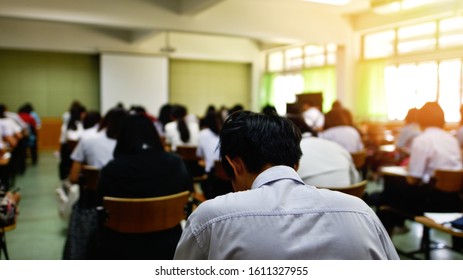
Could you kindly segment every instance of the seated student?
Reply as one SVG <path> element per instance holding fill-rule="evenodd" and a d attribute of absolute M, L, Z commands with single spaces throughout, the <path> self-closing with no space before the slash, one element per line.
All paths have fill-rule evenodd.
<path fill-rule="evenodd" d="M 200 132 L 198 137 L 197 156 L 205 161 L 205 172 L 208 174 L 207 179 L 201 186 L 206 199 L 210 199 L 233 191 L 230 181 L 221 179 L 216 176 L 215 162 L 219 160 L 219 134 L 221 126 L 222 125 L 218 113 L 214 112 L 209 112 L 202 121 L 204 127 Z"/>
<path fill-rule="evenodd" d="M 259 114 L 246 111 L 240 111 L 230 115 L 225 122 L 220 134 L 220 156 L 226 172 L 231 178 L 235 192 L 220 196 L 204 202 L 190 215 L 176 250 L 175 259 L 246 259 L 251 260 L 274 259 L 283 260 L 298 259 L 398 259 L 398 255 L 387 233 L 371 208 L 356 197 L 327 189 L 322 190 L 305 184 L 296 172 L 302 152 L 300 148 L 301 134 L 299 129 L 287 119 L 274 114 Z"/>
<path fill-rule="evenodd" d="M 110 161 L 101 171 L 98 191 L 100 199 L 106 196 L 129 198 L 143 198 L 169 195 L 192 189 L 192 181 L 181 158 L 177 154 L 165 152 L 159 136 L 153 124 L 146 116 L 137 114 L 128 116 L 124 122 L 118 138 L 114 154 L 114 160 Z M 176 246 L 182 231 L 180 224 L 175 227 L 167 230 L 144 234 L 122 234 L 103 227 L 102 232 L 102 239 L 101 258 L 106 259 L 172 259 Z"/>
<path fill-rule="evenodd" d="M 295 123 L 302 132 L 301 149 L 303 154 L 300 160 L 298 174 L 305 184 L 320 187 L 347 187 L 352 184 L 359 182 L 360 178 L 357 170 L 350 154 L 345 148 L 334 142 L 316 137 L 313 130 L 307 126 L 303 119 L 298 115 L 291 115 L 287 117 Z"/>
<path fill-rule="evenodd" d="M 176 146 L 182 145 L 197 146 L 198 141 L 199 125 L 196 121 L 189 121 L 187 118 L 187 110 L 185 106 L 179 105 L 175 105 L 172 109 L 172 118 L 175 120 L 170 122 L 165 125 L 165 136 L 166 144 L 170 144 L 172 151 L 176 151 Z"/>
<path fill-rule="evenodd" d="M 126 110 L 115 108 L 109 111 L 104 118 L 100 128 L 100 131 L 84 137 L 79 141 L 71 156 L 73 161 L 69 178 L 72 183 L 78 183 L 81 170 L 84 164 L 93 166 L 100 169 L 112 159 L 117 137 L 119 133 L 122 121 L 127 115 Z"/>
<path fill-rule="evenodd" d="M 401 129 L 398 136 L 395 144 L 397 149 L 406 157 L 408 157 L 410 153 L 410 149 L 414 138 L 421 133 L 420 127 L 417 119 L 418 113 L 418 109 L 412 107 L 408 112 L 405 118 L 405 125 Z"/>
<path fill-rule="evenodd" d="M 317 135 L 321 138 L 333 141 L 337 143 L 342 146 L 351 153 L 355 153 L 360 151 L 364 149 L 364 147 L 360 133 L 353 127 L 349 124 L 347 119 L 343 111 L 334 109 L 336 110 L 332 110 L 325 115 L 325 121 L 324 130 Z"/>
<path fill-rule="evenodd" d="M 388 205 L 399 209 L 414 215 L 421 215 L 424 211 L 433 212 L 445 211 L 450 212 L 458 211 L 462 210 L 458 197 L 451 197 L 446 193 L 438 191 L 432 187 L 434 183 L 433 179 L 434 171 L 438 169 L 453 170 L 458 170 L 462 168 L 462 160 L 458 141 L 450 134 L 443 129 L 445 124 L 444 112 L 437 102 L 428 102 L 418 111 L 418 122 L 423 132 L 414 138 L 410 151 L 410 158 L 408 166 L 408 177 L 394 176 L 390 176 L 384 180 L 384 190 L 381 194 L 380 199 L 380 205 Z M 390 233 L 394 226 L 403 224 L 403 220 L 388 213 L 380 213 L 380 217 Z"/>

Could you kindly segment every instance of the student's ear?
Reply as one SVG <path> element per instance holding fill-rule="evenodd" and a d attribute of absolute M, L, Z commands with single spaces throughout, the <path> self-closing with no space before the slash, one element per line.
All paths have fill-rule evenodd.
<path fill-rule="evenodd" d="M 228 156 L 226 156 L 226 160 L 227 160 L 229 164 L 232 168 L 234 172 L 235 176 L 240 175 L 243 173 L 244 169 L 244 162 L 240 159 L 242 158 L 237 157 L 233 159 L 232 159 Z"/>
<path fill-rule="evenodd" d="M 294 166 L 295 171 L 298 171 L 300 164 L 300 162 L 297 162 Z"/>

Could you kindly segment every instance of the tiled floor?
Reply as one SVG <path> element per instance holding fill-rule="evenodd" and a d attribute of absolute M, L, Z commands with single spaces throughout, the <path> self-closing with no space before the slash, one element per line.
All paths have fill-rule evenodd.
<path fill-rule="evenodd" d="M 58 214 L 58 209 L 57 198 L 55 190 L 59 185 L 58 174 L 58 159 L 54 156 L 52 152 L 42 152 L 38 166 L 29 166 L 25 175 L 17 177 L 16 185 L 21 187 L 22 200 L 20 206 L 20 214 L 18 218 L 16 229 L 6 233 L 7 242 L 10 259 L 23 260 L 61 260 L 67 225 L 67 222 L 62 220 Z M 413 251 L 418 248 L 421 235 L 421 226 L 412 222 L 407 222 L 410 231 L 403 234 L 394 234 L 393 241 L 396 247 L 404 251 Z M 436 259 L 454 259 L 463 260 L 463 254 L 454 252 L 446 249 L 440 249 L 432 252 L 431 258 Z M 431 231 L 431 237 L 435 240 L 451 245 L 451 238 L 447 235 Z M 368 192 L 376 191 L 381 189 L 381 182 L 370 182 L 367 188 Z M 400 257 L 407 259 L 404 255 Z"/>

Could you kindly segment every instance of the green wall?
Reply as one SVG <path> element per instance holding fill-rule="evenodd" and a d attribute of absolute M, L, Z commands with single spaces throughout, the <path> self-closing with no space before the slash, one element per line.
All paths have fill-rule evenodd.
<path fill-rule="evenodd" d="M 31 102 L 38 114 L 42 117 L 59 117 L 66 111 L 73 100 L 78 100 L 90 110 L 99 110 L 99 55 L 42 52 L 34 51 L 0 50 L 0 102 L 6 104 L 11 111 L 15 111 L 26 102 Z"/>
<path fill-rule="evenodd" d="M 216 62 L 174 59 L 170 59 L 169 70 L 169 75 L 170 79 L 169 84 L 169 103 L 179 103 L 187 106 L 189 113 L 201 116 L 204 114 L 208 105 L 214 105 L 218 109 L 223 105 L 227 107 L 231 107 L 237 104 L 243 105 L 245 109 L 250 109 L 251 99 L 251 65 L 247 63 Z"/>

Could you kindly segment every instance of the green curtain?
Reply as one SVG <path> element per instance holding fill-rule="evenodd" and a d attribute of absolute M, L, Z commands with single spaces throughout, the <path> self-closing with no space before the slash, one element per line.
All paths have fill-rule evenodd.
<path fill-rule="evenodd" d="M 304 92 L 323 92 L 323 104 L 322 108 L 323 112 L 328 112 L 331 108 L 333 102 L 337 99 L 336 88 L 336 71 L 335 66 L 328 66 L 324 67 L 320 67 L 302 70 L 302 74 L 304 81 Z"/>
<path fill-rule="evenodd" d="M 356 84 L 356 92 L 354 100 L 355 111 L 354 114 L 359 120 L 387 120 L 387 102 L 384 77 L 384 70 L 386 66 L 386 60 L 373 60 L 371 61 L 363 61 L 358 64 L 356 74 L 357 79 Z"/>
<path fill-rule="evenodd" d="M 274 102 L 274 81 L 278 74 L 274 73 L 264 73 L 261 82 L 261 87 L 259 101 L 260 99 L 260 108 L 261 108 L 267 105 L 275 105 Z"/>

